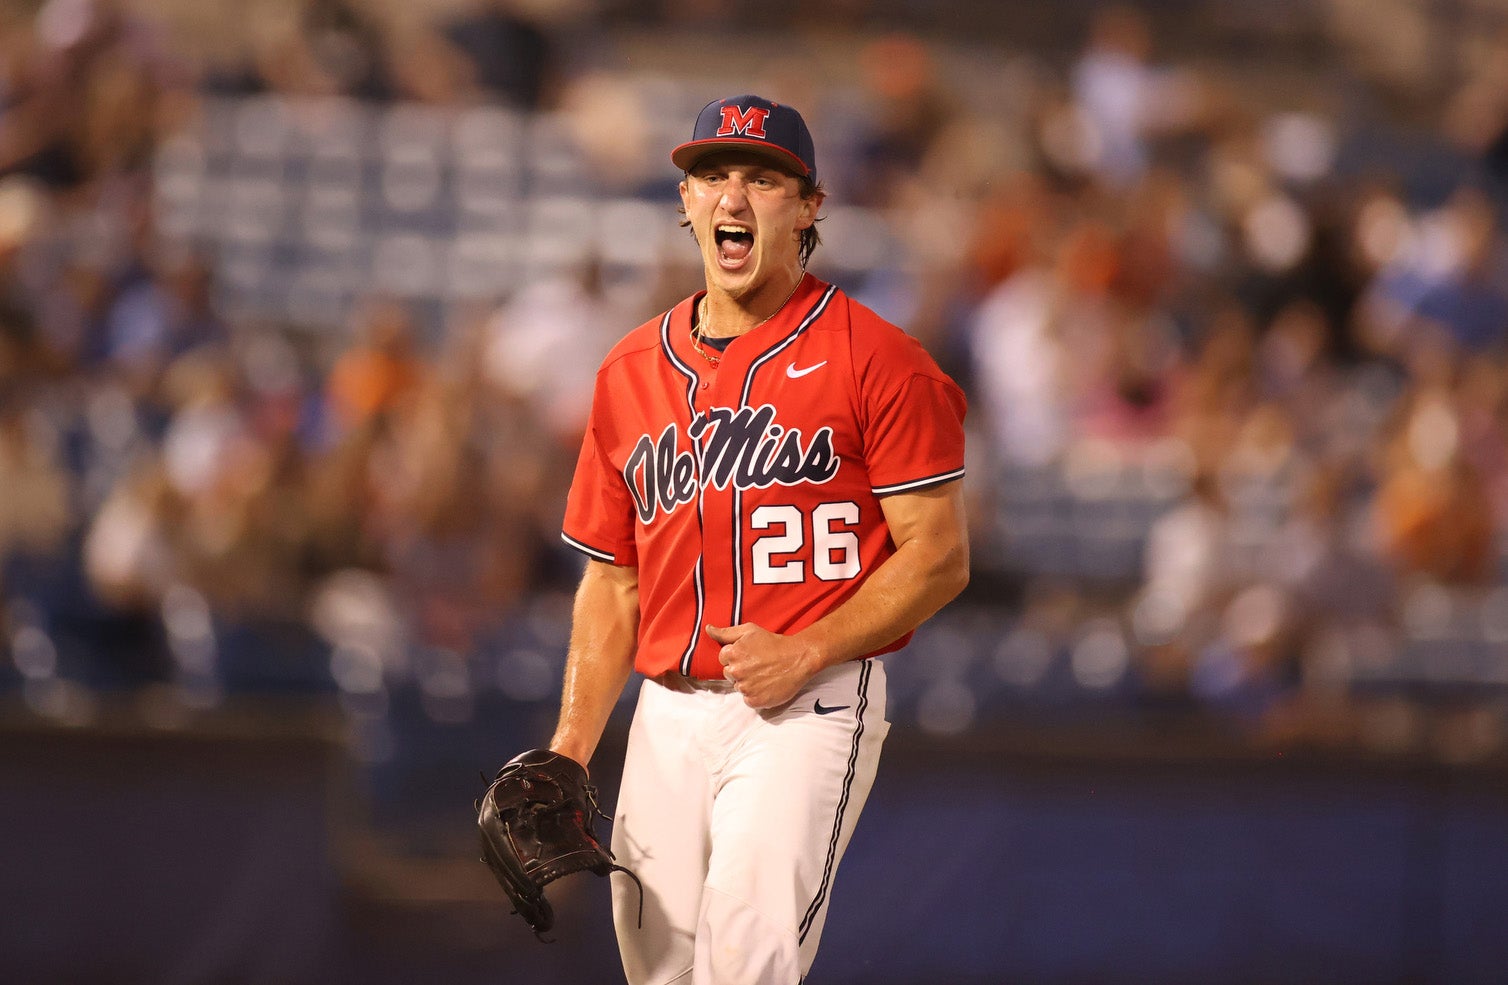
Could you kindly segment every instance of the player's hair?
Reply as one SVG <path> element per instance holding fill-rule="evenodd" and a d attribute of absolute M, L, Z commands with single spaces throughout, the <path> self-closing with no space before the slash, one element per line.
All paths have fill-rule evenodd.
<path fill-rule="evenodd" d="M 824 220 L 824 216 L 815 216 L 811 225 L 802 230 L 799 257 L 800 266 L 805 270 L 811 256 L 820 244 L 820 234 L 817 227 L 817 223 Z M 814 183 L 808 178 L 798 176 L 801 198 L 810 198 L 819 194 L 825 195 L 826 190 L 820 182 Z"/>
<path fill-rule="evenodd" d="M 806 268 L 811 256 L 820 244 L 820 235 L 816 224 L 823 220 L 826 216 L 817 216 L 811 225 L 802 230 L 800 234 L 799 261 L 802 268 Z M 796 175 L 799 185 L 799 193 L 804 200 L 819 194 L 826 195 L 826 187 L 820 182 L 813 183 L 810 178 Z M 677 207 L 677 211 L 682 217 L 678 224 L 682 227 L 690 229 L 690 219 L 685 217 L 685 209 L 683 205 Z M 692 229 L 691 233 L 694 239 L 696 233 Z"/>

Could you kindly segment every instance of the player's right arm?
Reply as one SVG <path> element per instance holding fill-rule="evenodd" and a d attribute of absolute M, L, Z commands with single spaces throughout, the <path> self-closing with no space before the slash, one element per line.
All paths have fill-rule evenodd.
<path fill-rule="evenodd" d="M 637 568 L 593 560 L 588 561 L 574 600 L 573 621 L 563 685 L 560 717 L 549 748 L 584 765 L 588 764 L 633 667 L 639 617 L 639 581 Z"/>

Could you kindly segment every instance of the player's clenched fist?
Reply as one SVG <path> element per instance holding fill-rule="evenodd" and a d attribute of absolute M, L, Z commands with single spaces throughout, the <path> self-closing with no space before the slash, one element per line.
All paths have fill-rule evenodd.
<path fill-rule="evenodd" d="M 718 654 L 726 679 L 733 683 L 751 708 L 773 708 L 789 702 L 812 676 L 815 656 L 809 646 L 792 637 L 771 632 L 753 623 L 745 623 L 723 628 L 706 625 L 706 633 L 722 647 Z"/>

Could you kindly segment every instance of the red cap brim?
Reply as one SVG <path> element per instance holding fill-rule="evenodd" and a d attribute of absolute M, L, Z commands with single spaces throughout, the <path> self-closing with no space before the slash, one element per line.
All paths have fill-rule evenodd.
<path fill-rule="evenodd" d="M 711 153 L 724 150 L 738 150 L 757 154 L 769 158 L 784 169 L 803 177 L 810 177 L 810 170 L 799 157 L 782 147 L 761 140 L 748 138 L 713 138 L 684 143 L 676 147 L 671 153 L 672 163 L 682 171 L 690 171 L 697 161 Z"/>

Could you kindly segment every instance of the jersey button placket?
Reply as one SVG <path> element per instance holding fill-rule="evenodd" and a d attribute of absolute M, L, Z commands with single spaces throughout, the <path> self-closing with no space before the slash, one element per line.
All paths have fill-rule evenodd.
<path fill-rule="evenodd" d="M 696 405 L 698 410 L 705 410 L 711 406 L 715 398 L 714 392 L 718 383 L 718 369 L 710 368 L 704 372 L 700 374 L 696 389 L 697 393 Z"/>

